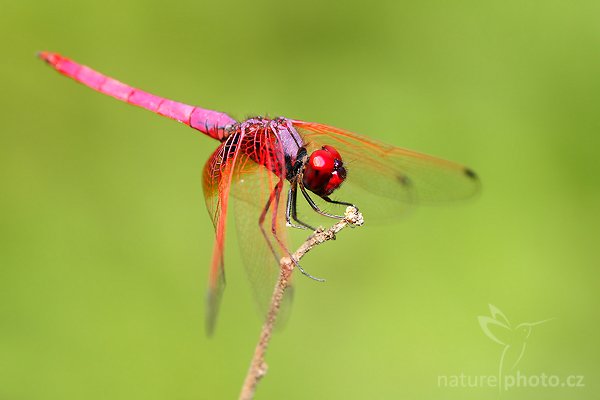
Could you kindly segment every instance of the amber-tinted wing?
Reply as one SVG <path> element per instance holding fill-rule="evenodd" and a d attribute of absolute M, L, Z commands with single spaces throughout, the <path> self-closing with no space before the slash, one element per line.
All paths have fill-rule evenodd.
<path fill-rule="evenodd" d="M 207 208 L 215 229 L 215 239 L 209 277 L 209 285 L 207 294 L 206 327 L 208 335 L 213 333 L 221 297 L 225 282 L 224 267 L 224 249 L 228 206 L 231 183 L 241 150 L 238 145 L 240 138 L 238 134 L 234 134 L 218 147 L 204 166 L 203 177 L 203 188 Z"/>
<path fill-rule="evenodd" d="M 215 226 L 216 233 L 215 244 L 210 272 L 207 305 L 207 329 L 209 334 L 214 330 L 220 299 L 224 286 L 223 254 L 224 250 L 226 221 L 228 204 L 232 200 L 235 222 L 242 259 L 258 305 L 261 313 L 265 311 L 279 273 L 279 258 L 288 252 L 285 218 L 286 181 L 283 177 L 285 170 L 283 152 L 279 143 L 269 132 L 264 130 L 251 132 L 251 134 L 238 133 L 232 136 L 215 151 L 204 168 L 204 191 L 207 208 Z"/>
<path fill-rule="evenodd" d="M 248 164 L 241 171 L 240 179 L 235 179 L 232 185 L 233 209 L 240 253 L 253 293 L 261 318 L 265 316 L 273 290 L 279 274 L 279 260 L 288 249 L 287 230 L 285 223 L 285 189 L 283 180 L 279 201 L 274 197 L 279 178 L 264 167 L 248 160 Z M 261 230 L 260 220 L 263 213 L 264 219 Z M 277 238 L 271 233 L 274 225 Z M 264 209 L 272 196 L 268 210 Z"/>
<path fill-rule="evenodd" d="M 289 251 L 285 221 L 285 206 L 287 183 L 284 178 L 285 174 L 284 157 L 280 142 L 271 130 L 257 130 L 249 133 L 247 140 L 242 143 L 242 149 L 232 182 L 233 207 L 239 247 L 242 258 L 261 317 L 265 316 L 279 271 L 279 259 Z"/>
<path fill-rule="evenodd" d="M 402 207 L 412 204 L 428 204 L 460 200 L 474 195 L 479 190 L 479 182 L 475 173 L 470 169 L 460 164 L 386 144 L 345 130 L 321 124 L 294 120 L 293 124 L 304 138 L 309 153 L 325 144 L 333 146 L 340 152 L 347 170 L 347 179 L 340 189 L 333 194 L 346 201 L 355 202 L 361 209 L 361 197 L 372 197 L 367 203 L 372 205 L 370 211 L 379 217 L 392 218 L 395 210 L 389 210 L 387 206 Z M 358 186 L 364 192 L 355 200 L 347 197 L 346 193 L 353 193 L 354 186 Z M 364 218 L 369 222 L 368 212 Z M 396 213 L 404 208 L 396 208 Z"/>

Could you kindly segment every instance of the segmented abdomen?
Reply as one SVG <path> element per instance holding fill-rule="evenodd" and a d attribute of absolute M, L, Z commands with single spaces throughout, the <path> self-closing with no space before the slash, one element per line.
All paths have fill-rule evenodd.
<path fill-rule="evenodd" d="M 222 141 L 226 135 L 224 128 L 237 122 L 234 119 L 224 113 L 193 106 L 156 96 L 123 83 L 60 55 L 55 53 L 42 52 L 38 55 L 59 72 L 95 90 L 123 101 L 149 110 L 163 116 L 176 120 L 202 132 L 213 138 Z"/>

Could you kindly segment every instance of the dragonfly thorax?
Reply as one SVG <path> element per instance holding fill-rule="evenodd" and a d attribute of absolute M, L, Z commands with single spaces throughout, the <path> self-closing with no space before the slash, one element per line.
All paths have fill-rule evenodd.
<path fill-rule="evenodd" d="M 305 188 L 320 196 L 328 196 L 340 186 L 346 178 L 346 171 L 340 154 L 333 146 L 325 145 L 308 155 L 303 139 L 290 120 L 283 117 L 272 119 L 261 117 L 254 117 L 233 125 L 229 129 L 229 136 L 241 137 L 242 151 L 249 156 L 256 162 L 266 167 L 279 176 L 283 175 L 290 181 L 297 179 Z"/>

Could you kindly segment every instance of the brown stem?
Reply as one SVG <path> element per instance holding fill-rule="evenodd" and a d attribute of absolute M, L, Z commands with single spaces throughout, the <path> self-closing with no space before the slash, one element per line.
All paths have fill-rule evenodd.
<path fill-rule="evenodd" d="M 272 333 L 285 291 L 288 286 L 290 278 L 294 268 L 294 264 L 289 257 L 283 257 L 280 262 L 280 273 L 279 278 L 275 286 L 266 319 L 263 325 L 260 337 L 255 350 L 254 355 L 240 394 L 240 400 L 248 400 L 253 399 L 257 384 L 260 380 L 267 372 L 267 365 L 264 360 L 265 355 Z M 318 245 L 330 240 L 335 239 L 335 235 L 348 225 L 353 226 L 359 226 L 363 224 L 362 214 L 355 207 L 347 207 L 344 218 L 325 231 L 323 228 L 317 229 L 298 249 L 292 256 L 295 260 L 299 261 L 305 254 Z"/>

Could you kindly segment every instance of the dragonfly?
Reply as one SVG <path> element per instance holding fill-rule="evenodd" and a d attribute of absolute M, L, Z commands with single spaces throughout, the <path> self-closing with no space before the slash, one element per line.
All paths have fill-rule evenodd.
<path fill-rule="evenodd" d="M 316 216 L 337 219 L 343 218 L 340 208 L 350 206 L 361 210 L 366 222 L 393 219 L 415 205 L 454 201 L 470 197 L 478 191 L 479 179 L 473 170 L 460 164 L 391 145 L 345 130 L 323 124 L 282 117 L 272 118 L 258 116 L 239 121 L 225 113 L 186 104 L 157 96 L 128 85 L 56 53 L 44 51 L 39 53 L 39 57 L 60 73 L 99 92 L 187 125 L 220 143 L 204 165 L 202 181 L 206 206 L 216 232 L 208 281 L 206 323 L 208 334 L 214 331 L 221 297 L 225 284 L 224 254 L 228 211 L 233 208 L 243 261 L 261 309 L 266 309 L 272 289 L 279 273 L 279 259 L 283 256 L 291 257 L 287 228 L 315 230 L 309 218 Z M 311 275 L 293 259 L 296 268 L 303 274 L 315 280 L 323 280 Z"/>

